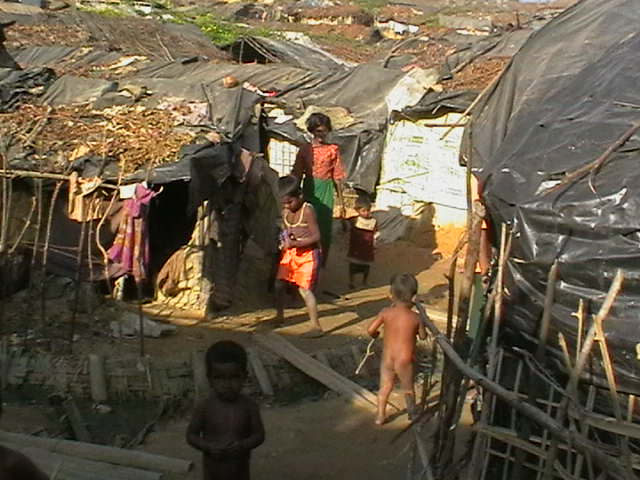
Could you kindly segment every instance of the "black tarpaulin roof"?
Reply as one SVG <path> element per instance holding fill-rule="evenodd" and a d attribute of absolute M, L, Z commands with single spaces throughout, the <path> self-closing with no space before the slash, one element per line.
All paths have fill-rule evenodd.
<path fill-rule="evenodd" d="M 559 281 L 557 285 L 550 338 L 557 348 L 557 332 L 562 332 L 574 351 L 577 333 L 575 312 L 580 298 L 588 299 L 592 314 L 599 308 L 618 268 L 625 272 L 626 278 L 622 291 L 605 324 L 607 340 L 613 356 L 617 379 L 622 389 L 638 393 L 640 389 L 640 368 L 636 347 L 640 342 L 640 214 L 640 133 L 636 133 L 609 157 L 601 168 L 548 192 L 563 177 L 597 159 L 633 125 L 640 121 L 640 71 L 638 60 L 640 49 L 640 3 L 636 0 L 583 0 L 535 33 L 515 57 L 497 86 L 475 111 L 471 127 L 465 132 L 464 155 L 484 183 L 484 196 L 494 223 L 508 222 L 514 226 L 513 257 L 509 264 L 505 319 L 520 340 L 536 338 L 546 286 L 547 273 L 555 258 L 559 263 Z M 603 381 L 604 373 L 594 364 L 593 379 Z"/>
<path fill-rule="evenodd" d="M 146 55 L 152 58 L 169 60 L 198 55 L 206 56 L 211 59 L 223 61 L 228 59 L 227 54 L 215 46 L 195 25 L 168 23 L 162 23 L 156 20 L 137 17 L 110 17 L 96 13 L 69 10 L 61 13 L 49 12 L 36 15 L 22 15 L 0 12 L 0 22 L 16 21 L 16 25 L 31 26 L 67 27 L 86 35 L 86 39 L 75 38 L 71 35 L 66 36 L 62 33 L 51 32 L 56 37 L 49 39 L 57 45 L 76 46 L 91 46 L 104 50 L 115 50 L 124 54 Z"/>
<path fill-rule="evenodd" d="M 332 55 L 310 42 L 306 45 L 288 39 L 248 36 L 240 38 L 233 43 L 223 48 L 237 61 L 243 63 L 282 63 L 310 70 L 339 70 L 352 65 Z"/>

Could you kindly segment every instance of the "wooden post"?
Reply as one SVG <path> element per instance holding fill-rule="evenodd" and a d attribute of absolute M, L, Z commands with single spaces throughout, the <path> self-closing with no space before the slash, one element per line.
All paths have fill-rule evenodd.
<path fill-rule="evenodd" d="M 604 317 L 598 316 L 594 321 L 595 325 L 596 337 L 599 346 L 607 380 L 609 389 L 610 402 L 617 422 L 623 422 L 623 418 L 622 411 L 618 397 L 617 383 L 615 377 L 613 363 L 609 351 L 603 327 Z M 628 437 L 622 435 L 621 444 L 621 448 L 625 465 L 629 474 L 629 478 L 634 478 L 632 460 Z"/>
<path fill-rule="evenodd" d="M 73 398 L 69 398 L 62 404 L 65 410 L 73 431 L 74 435 L 77 440 L 82 442 L 91 443 L 92 439 L 85 422 Z"/>
<path fill-rule="evenodd" d="M 497 278 L 494 287 L 495 300 L 493 313 L 494 315 L 491 336 L 491 342 L 489 346 L 488 355 L 487 376 L 490 380 L 494 380 L 498 356 L 498 339 L 500 332 L 502 317 L 502 308 L 504 293 L 504 273 L 511 249 L 512 239 L 512 232 L 507 237 L 507 225 L 503 223 L 501 232 L 500 249 Z M 471 478 L 480 479 L 482 472 L 481 463 L 486 442 L 481 429 L 476 436 L 472 451 L 472 455 L 469 470 Z M 491 402 L 491 396 L 488 392 L 484 392 L 483 402 L 483 406 L 479 423 L 481 427 L 487 424 Z"/>
<path fill-rule="evenodd" d="M 194 351 L 191 356 L 194 379 L 195 395 L 195 400 L 197 401 L 206 397 L 210 389 L 208 379 L 206 373 L 205 354 L 201 351 Z"/>
<path fill-rule="evenodd" d="M 78 309 L 80 298 L 80 288 L 82 277 L 83 261 L 84 257 L 82 254 L 83 247 L 85 240 L 87 226 L 88 222 L 85 221 L 81 223 L 81 229 L 76 258 L 76 263 L 75 282 L 74 284 L 75 288 L 72 312 L 70 322 L 70 327 L 68 345 L 69 353 L 73 354 L 73 347 L 75 340 L 75 335 Z"/>
<path fill-rule="evenodd" d="M 254 348 L 247 348 L 247 352 L 249 363 L 251 366 L 258 382 L 260 388 L 263 394 L 269 396 L 273 396 L 274 392 L 273 387 L 267 372 L 257 352 Z"/>
<path fill-rule="evenodd" d="M 544 364 L 544 359 L 546 355 L 546 348 L 548 341 L 548 335 L 552 314 L 552 310 L 555 294 L 555 289 L 558 273 L 558 261 L 555 260 L 548 274 L 543 313 L 538 336 L 538 343 L 535 354 L 535 358 L 538 363 Z"/>
<path fill-rule="evenodd" d="M 92 398 L 95 403 L 102 403 L 106 401 L 108 397 L 107 392 L 105 370 L 104 361 L 104 357 L 94 354 L 89 354 L 89 366 L 90 376 L 91 394 Z"/>
<path fill-rule="evenodd" d="M 465 338 L 469 315 L 475 270 L 479 255 L 481 230 L 482 222 L 485 215 L 485 207 L 477 201 L 472 204 L 472 208 L 467 249 L 465 261 L 465 270 L 458 297 L 457 323 L 453 335 L 453 344 L 455 349 L 460 350 L 465 342 Z M 454 453 L 456 427 L 454 420 L 458 410 L 458 405 L 461 387 L 462 375 L 452 365 L 450 359 L 446 359 L 443 371 L 443 383 L 441 409 L 441 417 L 439 433 L 437 441 L 437 457 L 441 467 L 446 467 L 450 463 Z"/>

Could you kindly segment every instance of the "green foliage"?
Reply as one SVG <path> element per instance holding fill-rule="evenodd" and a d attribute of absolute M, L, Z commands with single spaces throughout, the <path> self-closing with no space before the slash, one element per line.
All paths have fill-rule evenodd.
<path fill-rule="evenodd" d="M 239 29 L 236 25 L 222 21 L 210 14 L 197 16 L 193 21 L 208 38 L 215 44 L 222 45 L 231 43 L 237 39 L 241 34 Z"/>
<path fill-rule="evenodd" d="M 121 10 L 115 8 L 109 7 L 96 7 L 78 6 L 78 9 L 84 11 L 102 15 L 108 17 L 126 17 L 127 13 Z"/>
<path fill-rule="evenodd" d="M 437 27 L 441 26 L 440 23 L 439 16 L 437 15 L 430 15 L 425 18 L 423 24 L 428 27 Z"/>
<path fill-rule="evenodd" d="M 194 16 L 176 15 L 173 21 L 177 23 L 191 23 L 199 27 L 202 32 L 215 44 L 220 45 L 226 45 L 233 42 L 243 35 L 268 36 L 274 35 L 274 31 L 265 27 L 254 27 L 231 23 L 220 19 L 209 13 Z"/>
<path fill-rule="evenodd" d="M 355 3 L 359 6 L 364 10 L 371 13 L 375 13 L 376 12 L 387 5 L 389 4 L 389 0 L 355 0 Z"/>

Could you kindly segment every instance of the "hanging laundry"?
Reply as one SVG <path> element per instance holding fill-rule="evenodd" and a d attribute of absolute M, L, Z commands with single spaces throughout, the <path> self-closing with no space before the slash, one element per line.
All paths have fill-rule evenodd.
<path fill-rule="evenodd" d="M 96 191 L 102 182 L 101 178 L 97 177 L 87 179 L 79 177 L 77 172 L 73 172 L 69 177 L 68 198 L 68 217 L 73 220 L 80 222 L 84 222 L 101 218 L 105 212 L 105 205 L 103 205 L 102 198 L 95 196 L 88 196 Z"/>
<path fill-rule="evenodd" d="M 130 273 L 138 284 L 148 277 L 147 267 L 149 260 L 149 250 L 148 227 L 147 223 L 148 207 L 152 199 L 157 193 L 141 184 L 137 184 L 134 197 L 125 201 L 124 206 L 124 213 L 114 242 L 108 251 L 109 258 L 112 262 L 109 268 L 110 277 L 119 277 Z"/>

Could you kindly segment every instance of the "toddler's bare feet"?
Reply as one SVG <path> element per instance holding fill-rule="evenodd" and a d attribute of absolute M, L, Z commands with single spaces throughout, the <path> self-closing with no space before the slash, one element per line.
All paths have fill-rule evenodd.
<path fill-rule="evenodd" d="M 375 424 L 379 426 L 384 425 L 386 421 L 386 419 L 385 417 L 377 416 L 375 420 Z"/>
<path fill-rule="evenodd" d="M 302 334 L 302 337 L 307 338 L 313 339 L 322 337 L 324 335 L 324 331 L 322 329 L 315 327 L 314 327 Z"/>

